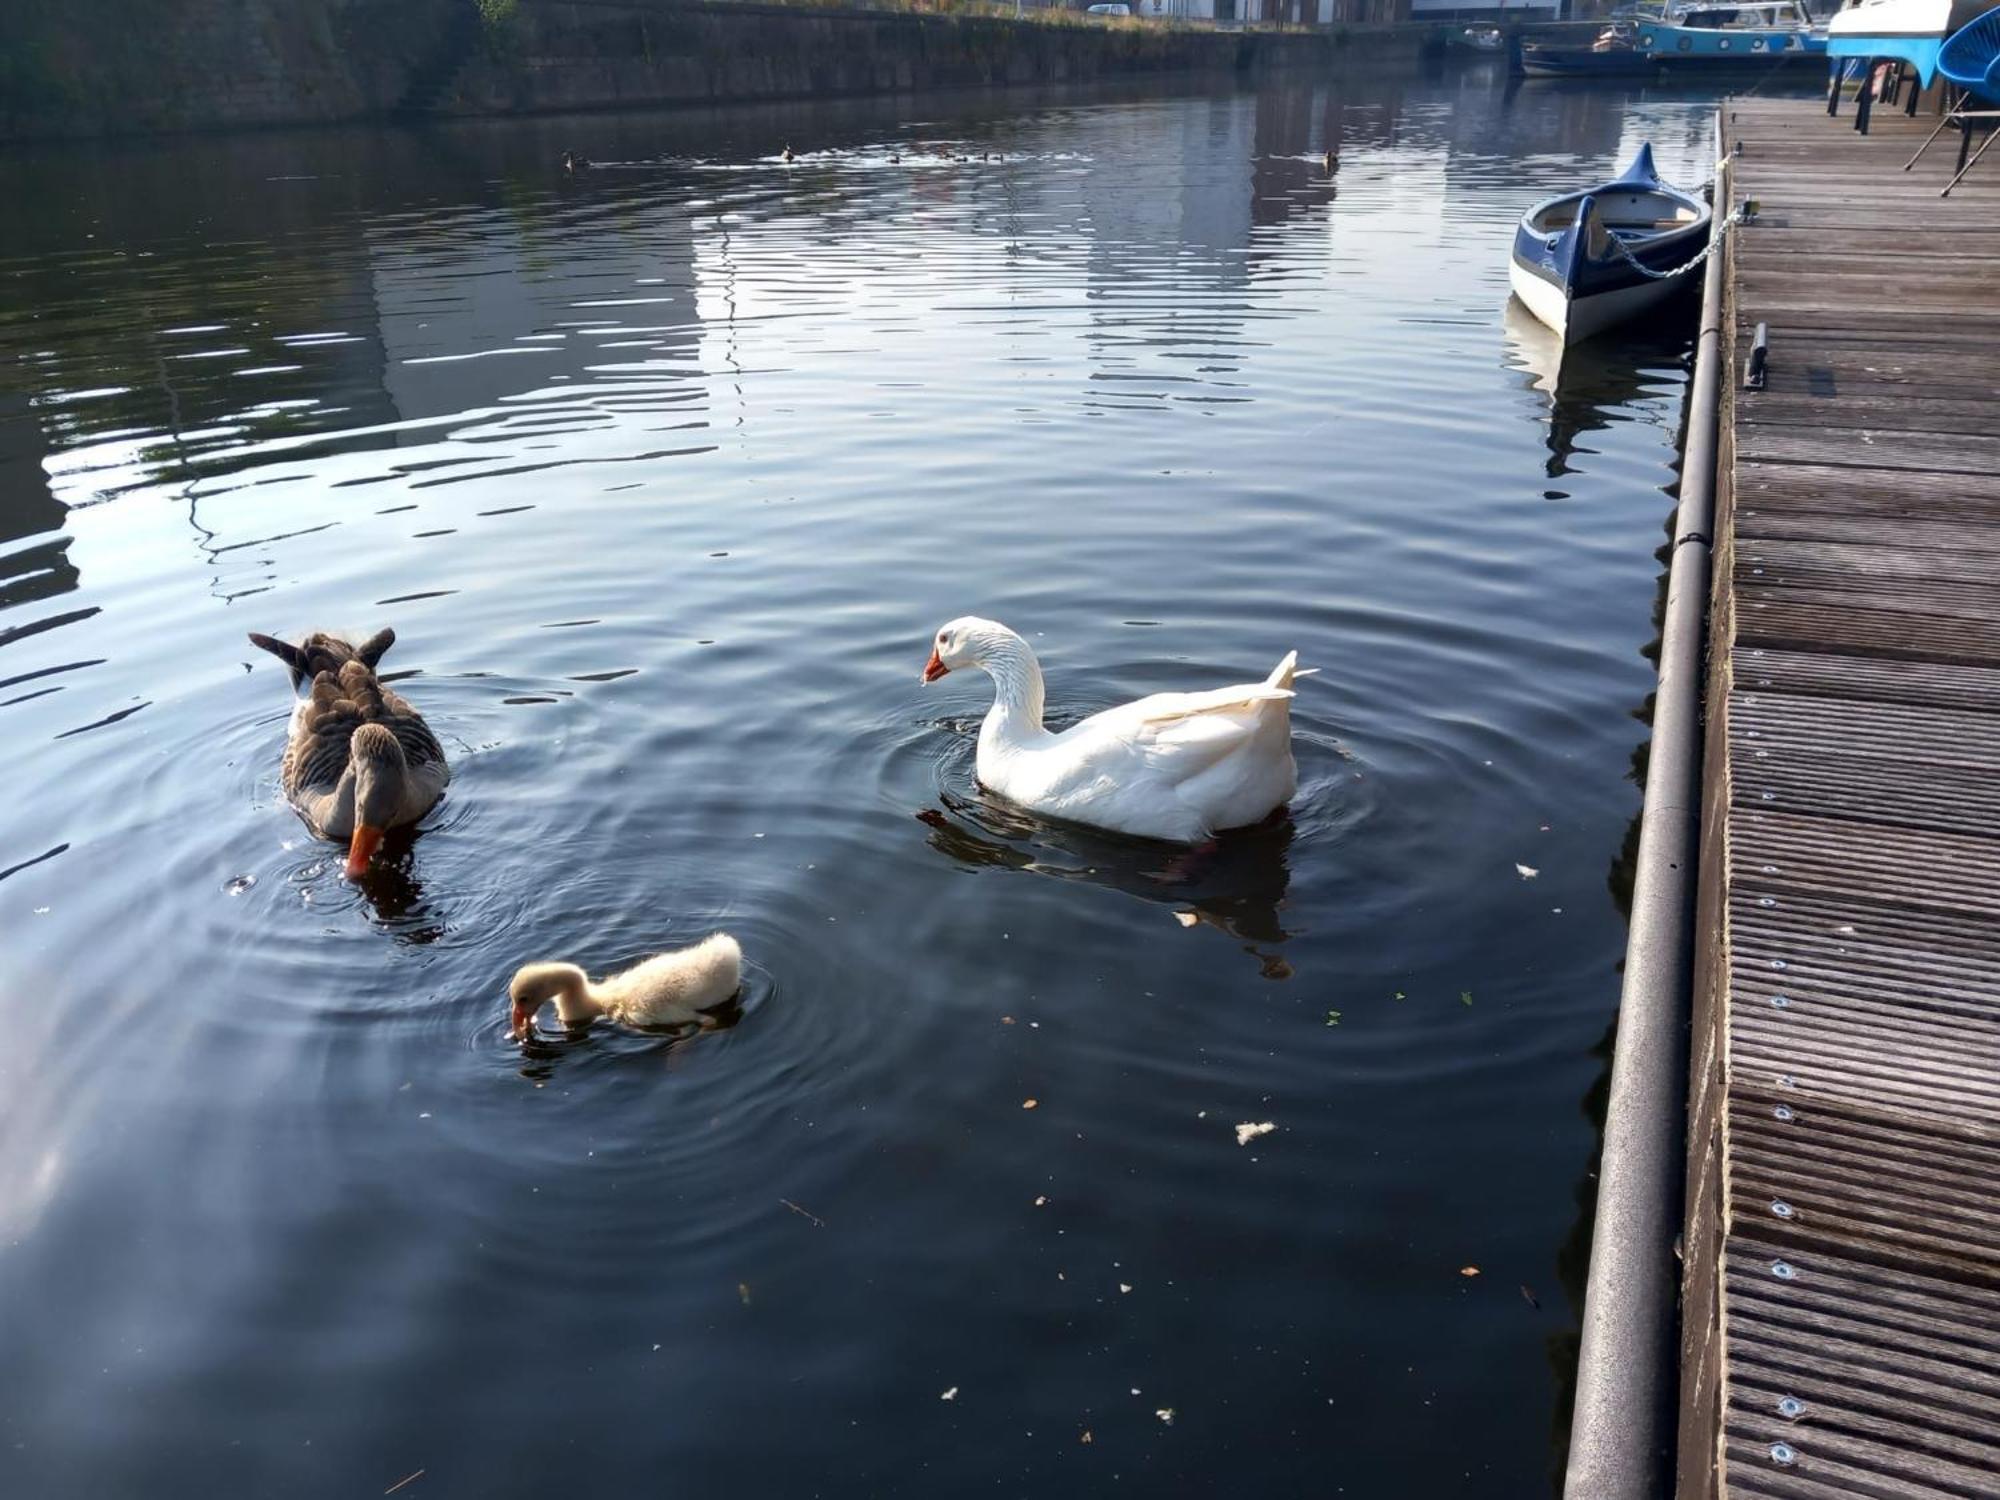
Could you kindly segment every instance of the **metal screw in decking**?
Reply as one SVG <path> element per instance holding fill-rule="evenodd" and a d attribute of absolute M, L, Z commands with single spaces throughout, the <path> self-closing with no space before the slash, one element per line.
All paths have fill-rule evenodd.
<path fill-rule="evenodd" d="M 1781 1259 L 1773 1262 L 1770 1268 L 1772 1274 L 1775 1278 L 1788 1281 L 1796 1278 L 1797 1274 L 1796 1268 Z"/>
<path fill-rule="evenodd" d="M 1773 1200 L 1770 1206 L 1772 1214 L 1781 1219 L 1789 1219 L 1794 1216 L 1795 1211 L 1791 1205 L 1783 1200 Z"/>
<path fill-rule="evenodd" d="M 1785 1396 L 1778 1401 L 1776 1409 L 1780 1415 L 1788 1419 L 1794 1419 L 1803 1414 L 1806 1408 L 1804 1402 L 1795 1397 Z"/>
<path fill-rule="evenodd" d="M 1789 997 L 1783 994 L 1772 995 L 1770 1002 L 1773 1007 L 1778 1008 L 1788 1008 L 1790 1003 Z"/>
<path fill-rule="evenodd" d="M 1795 1450 L 1788 1444 L 1781 1442 L 1772 1444 L 1770 1451 L 1770 1456 L 1775 1463 L 1784 1466 L 1789 1466 L 1795 1463 L 1797 1456 Z"/>
<path fill-rule="evenodd" d="M 1773 1118 L 1782 1123 L 1789 1123 L 1795 1118 L 1794 1112 L 1790 1107 L 1782 1104 L 1774 1107 Z"/>

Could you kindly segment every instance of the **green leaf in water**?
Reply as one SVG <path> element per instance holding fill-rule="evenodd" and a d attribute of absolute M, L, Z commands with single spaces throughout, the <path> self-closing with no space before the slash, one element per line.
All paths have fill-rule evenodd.
<path fill-rule="evenodd" d="M 1330 1027 L 1338 1025 L 1342 1013 L 1337 1010 L 1328 1010 L 1325 1024 Z"/>
<path fill-rule="evenodd" d="M 1466 1006 L 1471 1006 L 1473 1003 L 1473 997 L 1471 991 L 1461 991 L 1460 994 L 1461 1003 Z"/>

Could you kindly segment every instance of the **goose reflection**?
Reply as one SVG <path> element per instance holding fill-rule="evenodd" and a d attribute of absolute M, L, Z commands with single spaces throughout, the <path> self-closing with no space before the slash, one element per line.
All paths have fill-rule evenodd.
<path fill-rule="evenodd" d="M 361 875 L 349 878 L 347 883 L 359 892 L 377 923 L 400 942 L 421 946 L 439 941 L 448 931 L 444 915 L 428 900 L 423 883 L 414 873 L 414 850 L 421 833 L 413 827 L 388 830 L 374 860 Z"/>
<path fill-rule="evenodd" d="M 673 1072 L 694 1056 L 693 1044 L 704 1037 L 734 1029 L 746 1017 L 745 993 L 739 993 L 724 1004 L 704 1012 L 698 1021 L 644 1028 L 594 1026 L 589 1023 L 536 1028 L 517 1040 L 504 1023 L 498 1030 L 507 1048 L 518 1054 L 518 1076 L 537 1083 L 548 1082 L 564 1062 L 608 1049 L 615 1055 L 657 1055 L 665 1068 Z"/>
<path fill-rule="evenodd" d="M 968 799 L 944 793 L 940 806 L 922 809 L 914 816 L 928 828 L 928 846 L 960 864 L 976 868 L 1005 869 L 1099 886 L 1168 908 L 1184 926 L 1210 926 L 1243 944 L 1266 979 L 1287 979 L 1294 971 L 1279 949 L 1292 935 L 1279 921 L 1289 887 L 1288 851 L 1294 836 L 1294 823 L 1284 809 L 1256 826 L 1228 831 L 1202 847 L 1184 848 L 1046 821 L 985 795 Z"/>

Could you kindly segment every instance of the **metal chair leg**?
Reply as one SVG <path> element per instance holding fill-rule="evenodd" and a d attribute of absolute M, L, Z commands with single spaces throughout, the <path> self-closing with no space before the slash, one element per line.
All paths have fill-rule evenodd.
<path fill-rule="evenodd" d="M 1937 126 L 1920 146 L 1917 152 L 1906 162 L 1903 170 L 1909 171 L 1923 155 L 1928 148 L 1944 130 L 1955 122 L 1960 106 L 1952 103 Z"/>
<path fill-rule="evenodd" d="M 1988 134 L 1976 152 L 1972 153 L 1970 159 L 1963 162 L 1957 174 L 1940 193 L 1941 197 L 1946 196 L 1971 169 L 1992 144 L 1996 136 L 2000 136 L 2000 128 L 1989 128 Z M 1970 122 L 1967 121 L 1967 143 L 1969 144 Z"/>

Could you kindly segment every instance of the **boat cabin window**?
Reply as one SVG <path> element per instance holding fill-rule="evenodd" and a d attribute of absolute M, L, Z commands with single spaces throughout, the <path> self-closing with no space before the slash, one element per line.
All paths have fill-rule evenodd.
<path fill-rule="evenodd" d="M 1785 29 L 1811 26 L 1810 16 L 1794 0 L 1784 3 L 1712 5 L 1685 10 L 1677 19 L 1681 26 L 1694 29 Z"/>

